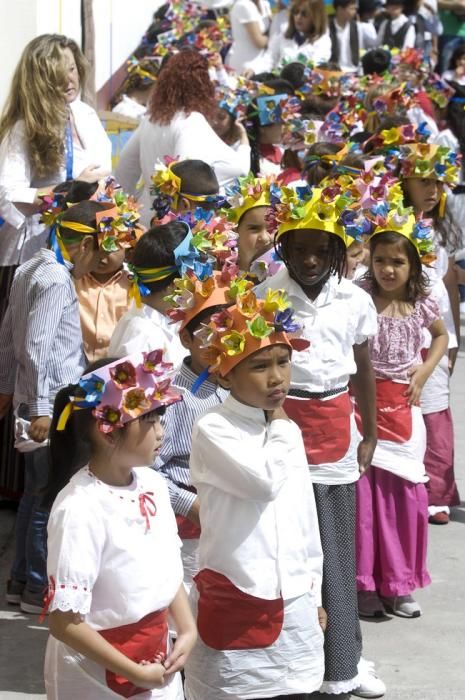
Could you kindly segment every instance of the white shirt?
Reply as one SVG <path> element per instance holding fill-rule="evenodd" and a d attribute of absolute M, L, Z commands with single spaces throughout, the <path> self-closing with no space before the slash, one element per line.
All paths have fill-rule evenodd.
<path fill-rule="evenodd" d="M 197 489 L 200 502 L 201 533 L 199 547 L 199 569 L 209 568 L 224 575 L 239 589 L 258 598 L 273 600 L 282 595 L 284 601 L 313 591 L 316 606 L 321 604 L 322 553 L 314 497 L 301 432 L 295 423 L 283 419 L 266 423 L 264 411 L 241 403 L 229 396 L 223 404 L 205 414 L 194 424 L 190 465 L 192 482 Z"/>
<path fill-rule="evenodd" d="M 316 64 L 325 63 L 330 60 L 331 52 L 331 41 L 329 32 L 327 32 L 312 42 L 307 41 L 299 46 L 295 40 L 291 38 L 285 38 L 284 33 L 274 35 L 269 47 L 269 52 L 271 68 L 279 68 L 283 62 L 290 62 L 299 60 L 299 57 L 303 57 L 305 61 L 311 61 Z"/>
<path fill-rule="evenodd" d="M 48 545 L 47 568 L 49 578 L 54 577 L 55 593 L 49 610 L 73 611 L 81 614 L 87 624 L 95 630 L 109 629 L 137 622 L 150 613 L 166 608 L 171 604 L 182 582 L 182 567 L 176 521 L 170 504 L 167 487 L 162 477 L 148 467 L 133 469 L 133 483 L 124 487 L 111 487 L 97 480 L 86 468 L 80 470 L 58 495 L 53 505 L 48 525 Z M 48 698 L 69 697 L 67 684 L 72 681 L 72 696 L 90 699 L 115 696 L 106 686 L 104 668 L 50 636 L 46 653 L 45 676 Z M 150 493 L 156 507 L 156 516 L 149 517 L 150 529 L 140 510 L 139 495 L 143 493 Z M 143 698 L 170 698 L 174 696 L 159 689 Z"/>
<path fill-rule="evenodd" d="M 147 108 L 145 105 L 141 104 L 124 93 L 119 103 L 112 109 L 112 112 L 133 119 L 139 120 L 145 115 Z"/>
<path fill-rule="evenodd" d="M 153 215 L 152 206 L 153 197 L 150 193 L 151 177 L 154 172 L 156 162 L 167 156 L 178 159 L 199 159 L 209 164 L 215 171 L 220 187 L 225 185 L 238 177 L 247 175 L 250 169 L 250 147 L 242 144 L 237 150 L 233 150 L 216 134 L 202 114 L 193 111 L 189 116 L 179 112 L 168 125 L 161 125 L 144 118 L 123 149 L 115 174 L 117 180 L 127 193 L 136 194 L 138 181 L 143 177 L 143 189 L 139 200 L 143 207 L 141 213 L 141 224 L 148 226 Z"/>
<path fill-rule="evenodd" d="M 265 48 L 257 48 L 249 35 L 246 25 L 252 23 L 258 24 L 260 31 L 264 34 L 270 26 L 271 10 L 268 0 L 260 0 L 260 9 L 250 0 L 236 0 L 230 11 L 230 17 L 232 37 L 232 44 L 225 61 L 228 65 L 239 73 L 247 69 L 257 73 L 267 70 L 268 66 Z"/>
<path fill-rule="evenodd" d="M 415 26 L 412 24 L 407 31 L 402 48 L 414 48 L 416 35 Z M 402 13 L 400 16 L 393 20 L 391 25 L 392 33 L 395 34 L 403 27 L 405 23 L 409 21 L 407 17 Z M 383 45 L 386 30 L 389 19 L 386 19 L 382 21 L 378 31 L 378 37 L 379 45 Z"/>
<path fill-rule="evenodd" d="M 442 74 L 441 79 L 445 81 L 453 81 L 461 85 L 465 85 L 465 74 L 461 76 L 458 76 L 455 71 L 456 70 L 447 70 Z"/>
<path fill-rule="evenodd" d="M 45 178 L 37 178 L 31 168 L 24 131 L 24 122 L 21 120 L 15 124 L 10 133 L 0 145 L 0 216 L 6 221 L 0 229 L 0 266 L 16 265 L 26 261 L 45 244 L 47 232 L 44 226 L 39 223 L 39 215 L 25 217 L 12 203 L 17 202 L 32 204 L 39 188 L 55 185 L 66 180 L 66 172 L 65 163 L 56 175 Z M 76 128 L 83 146 L 78 143 L 73 143 L 73 176 L 77 177 L 86 167 L 92 164 L 98 165 L 110 173 L 112 169 L 111 158 L 111 143 L 94 109 L 80 100 L 75 100 L 70 106 L 72 110 Z"/>
<path fill-rule="evenodd" d="M 296 320 L 303 325 L 302 337 L 310 341 L 310 346 L 307 350 L 292 353 L 292 388 L 318 393 L 346 386 L 350 378 L 356 371 L 353 349 L 353 345 L 362 343 L 377 333 L 377 316 L 373 301 L 367 293 L 343 277 L 339 283 L 335 276 L 331 276 L 316 299 L 312 301 L 306 296 L 300 285 L 290 277 L 285 267 L 254 289 L 259 297 L 264 297 L 268 288 L 286 290 L 295 311 Z"/>
<path fill-rule="evenodd" d="M 108 356 L 119 358 L 137 352 L 146 352 L 156 349 L 162 349 L 164 353 L 165 362 L 172 362 L 175 368 L 180 366 L 186 353 L 180 341 L 178 332 L 179 324 L 173 323 L 166 317 L 158 311 L 144 304 L 139 309 L 134 302 L 133 304 L 117 323 L 110 342 Z"/>
<path fill-rule="evenodd" d="M 358 65 L 354 65 L 352 61 L 352 56 L 350 42 L 350 24 L 348 21 L 344 27 L 340 27 L 335 19 L 335 25 L 336 35 L 339 46 L 339 65 L 342 71 L 347 72 L 353 72 L 358 70 Z M 374 25 L 368 22 L 357 22 L 357 26 L 359 46 L 359 51 L 364 51 L 377 45 L 377 34 Z"/>

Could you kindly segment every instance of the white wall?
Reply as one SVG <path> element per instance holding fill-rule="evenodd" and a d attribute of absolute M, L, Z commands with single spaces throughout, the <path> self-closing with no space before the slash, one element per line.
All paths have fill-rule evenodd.
<path fill-rule="evenodd" d="M 0 45 L 0 110 L 8 93 L 12 75 L 25 45 L 33 38 L 43 33 L 63 33 L 73 38 L 80 44 L 81 39 L 80 0 L 0 0 L 0 15 L 3 19 L 2 38 Z M 96 43 L 96 90 L 104 84 L 138 44 L 141 37 L 150 23 L 153 12 L 162 4 L 162 0 L 94 0 L 94 16 Z"/>

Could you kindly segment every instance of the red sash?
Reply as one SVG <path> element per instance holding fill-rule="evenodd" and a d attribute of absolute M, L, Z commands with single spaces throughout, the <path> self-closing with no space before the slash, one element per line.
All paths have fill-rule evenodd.
<path fill-rule="evenodd" d="M 200 527 L 195 524 L 187 518 L 181 515 L 176 515 L 176 520 L 178 527 L 178 533 L 179 537 L 183 540 L 192 539 L 199 539 L 201 530 L 200 531 Z"/>
<path fill-rule="evenodd" d="M 284 408 L 288 416 L 297 423 L 302 432 L 308 463 L 314 465 L 337 462 L 341 460 L 349 450 L 351 438 L 351 431 L 350 418 L 352 414 L 352 406 L 348 391 L 335 397 L 324 400 L 316 399 L 296 399 L 289 396 L 284 403 Z"/>
<path fill-rule="evenodd" d="M 284 612 L 283 599 L 265 600 L 247 594 L 237 588 L 223 575 L 205 568 L 194 578 L 199 594 L 197 624 L 200 637 L 208 647 L 218 650 L 232 650 L 266 648 L 273 644 L 279 636 L 283 626 Z"/>
<path fill-rule="evenodd" d="M 153 660 L 158 653 L 166 654 L 168 638 L 167 609 L 148 614 L 138 622 L 106 630 L 100 630 L 99 633 L 115 648 L 136 663 Z M 107 686 L 118 695 L 128 698 L 147 691 L 147 690 L 136 686 L 125 678 L 106 669 L 106 678 Z"/>
<path fill-rule="evenodd" d="M 378 440 L 384 440 L 399 444 L 407 442 L 412 438 L 412 414 L 410 406 L 408 404 L 408 397 L 404 395 L 408 388 L 407 384 L 396 383 L 390 380 L 376 379 L 376 401 L 377 423 Z M 360 431 L 361 429 L 361 420 L 357 409 L 356 411 L 356 421 Z"/>

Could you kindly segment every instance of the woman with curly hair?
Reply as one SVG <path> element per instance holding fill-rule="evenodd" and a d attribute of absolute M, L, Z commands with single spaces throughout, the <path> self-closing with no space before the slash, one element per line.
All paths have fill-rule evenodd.
<path fill-rule="evenodd" d="M 141 220 L 144 225 L 149 225 L 151 216 L 150 184 L 156 161 L 167 156 L 176 159 L 200 159 L 214 168 L 219 184 L 223 186 L 237 177 L 248 174 L 250 166 L 250 149 L 245 129 L 241 128 L 239 147 L 235 151 L 215 133 L 210 123 L 216 112 L 215 89 L 209 77 L 207 60 L 194 50 L 188 49 L 171 56 L 162 68 L 150 98 L 147 114 L 122 151 L 116 172 L 116 177 L 126 191 L 135 194 L 138 181 L 142 174 L 144 185 L 140 200 L 143 205 Z"/>
<path fill-rule="evenodd" d="M 0 215 L 5 222 L 0 229 L 0 279 L 4 279 L 5 269 L 27 261 L 45 242 L 45 229 L 39 222 L 40 195 L 47 193 L 59 182 L 76 178 L 93 181 L 111 172 L 111 145 L 95 112 L 91 107 L 80 100 L 80 93 L 85 83 L 87 68 L 84 56 L 74 41 L 62 35 L 47 34 L 34 38 L 25 48 L 14 73 L 9 95 L 0 122 Z M 8 289 L 2 285 L 2 302 L 6 300 Z"/>

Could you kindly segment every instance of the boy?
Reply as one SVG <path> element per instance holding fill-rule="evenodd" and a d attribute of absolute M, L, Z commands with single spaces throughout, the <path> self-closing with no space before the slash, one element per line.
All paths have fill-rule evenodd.
<path fill-rule="evenodd" d="M 51 249 L 42 249 L 16 271 L 8 307 L 0 329 L 0 413 L 4 411 L 12 400 L 19 424 L 23 426 L 23 443 L 29 438 L 38 445 L 26 454 L 25 489 L 19 506 L 16 527 L 16 554 L 7 588 L 7 602 L 20 605 L 23 612 L 40 613 L 43 606 L 43 592 L 47 584 L 46 567 L 46 531 L 48 512 L 37 508 L 37 496 L 46 483 L 48 475 L 48 449 L 47 442 L 55 396 L 60 388 L 78 380 L 85 367 L 77 297 L 73 281 L 95 269 L 106 252 L 99 245 L 99 218 L 108 217 L 115 206 L 87 200 L 75 205 L 60 215 L 51 238 Z"/>
<path fill-rule="evenodd" d="M 404 6 L 403 0 L 386 0 L 385 9 L 388 17 L 381 22 L 378 32 L 378 41 L 380 46 L 386 46 L 390 49 L 397 48 L 397 49 L 414 48 L 416 34 L 415 27 L 403 12 Z"/>
<path fill-rule="evenodd" d="M 335 14 L 329 18 L 329 29 L 332 47 L 330 62 L 337 64 L 343 72 L 357 73 L 359 67 L 361 50 L 371 49 L 377 45 L 377 34 L 373 23 L 357 21 L 357 3 L 353 0 L 332 0 Z"/>
<path fill-rule="evenodd" d="M 300 430 L 286 415 L 282 407 L 290 382 L 291 342 L 283 329 L 295 329 L 285 296 L 277 294 L 261 303 L 250 290 L 236 296 L 236 305 L 214 315 L 201 335 L 222 384 L 231 392 L 223 404 L 205 414 L 194 425 L 190 465 L 193 482 L 199 493 L 201 530 L 199 549 L 199 571 L 190 597 L 199 628 L 199 639 L 186 666 L 186 691 L 190 700 L 213 700 L 269 698 L 285 695 L 300 699 L 319 688 L 323 677 L 323 634 L 325 615 L 321 603 L 322 555 L 314 497 Z"/>

